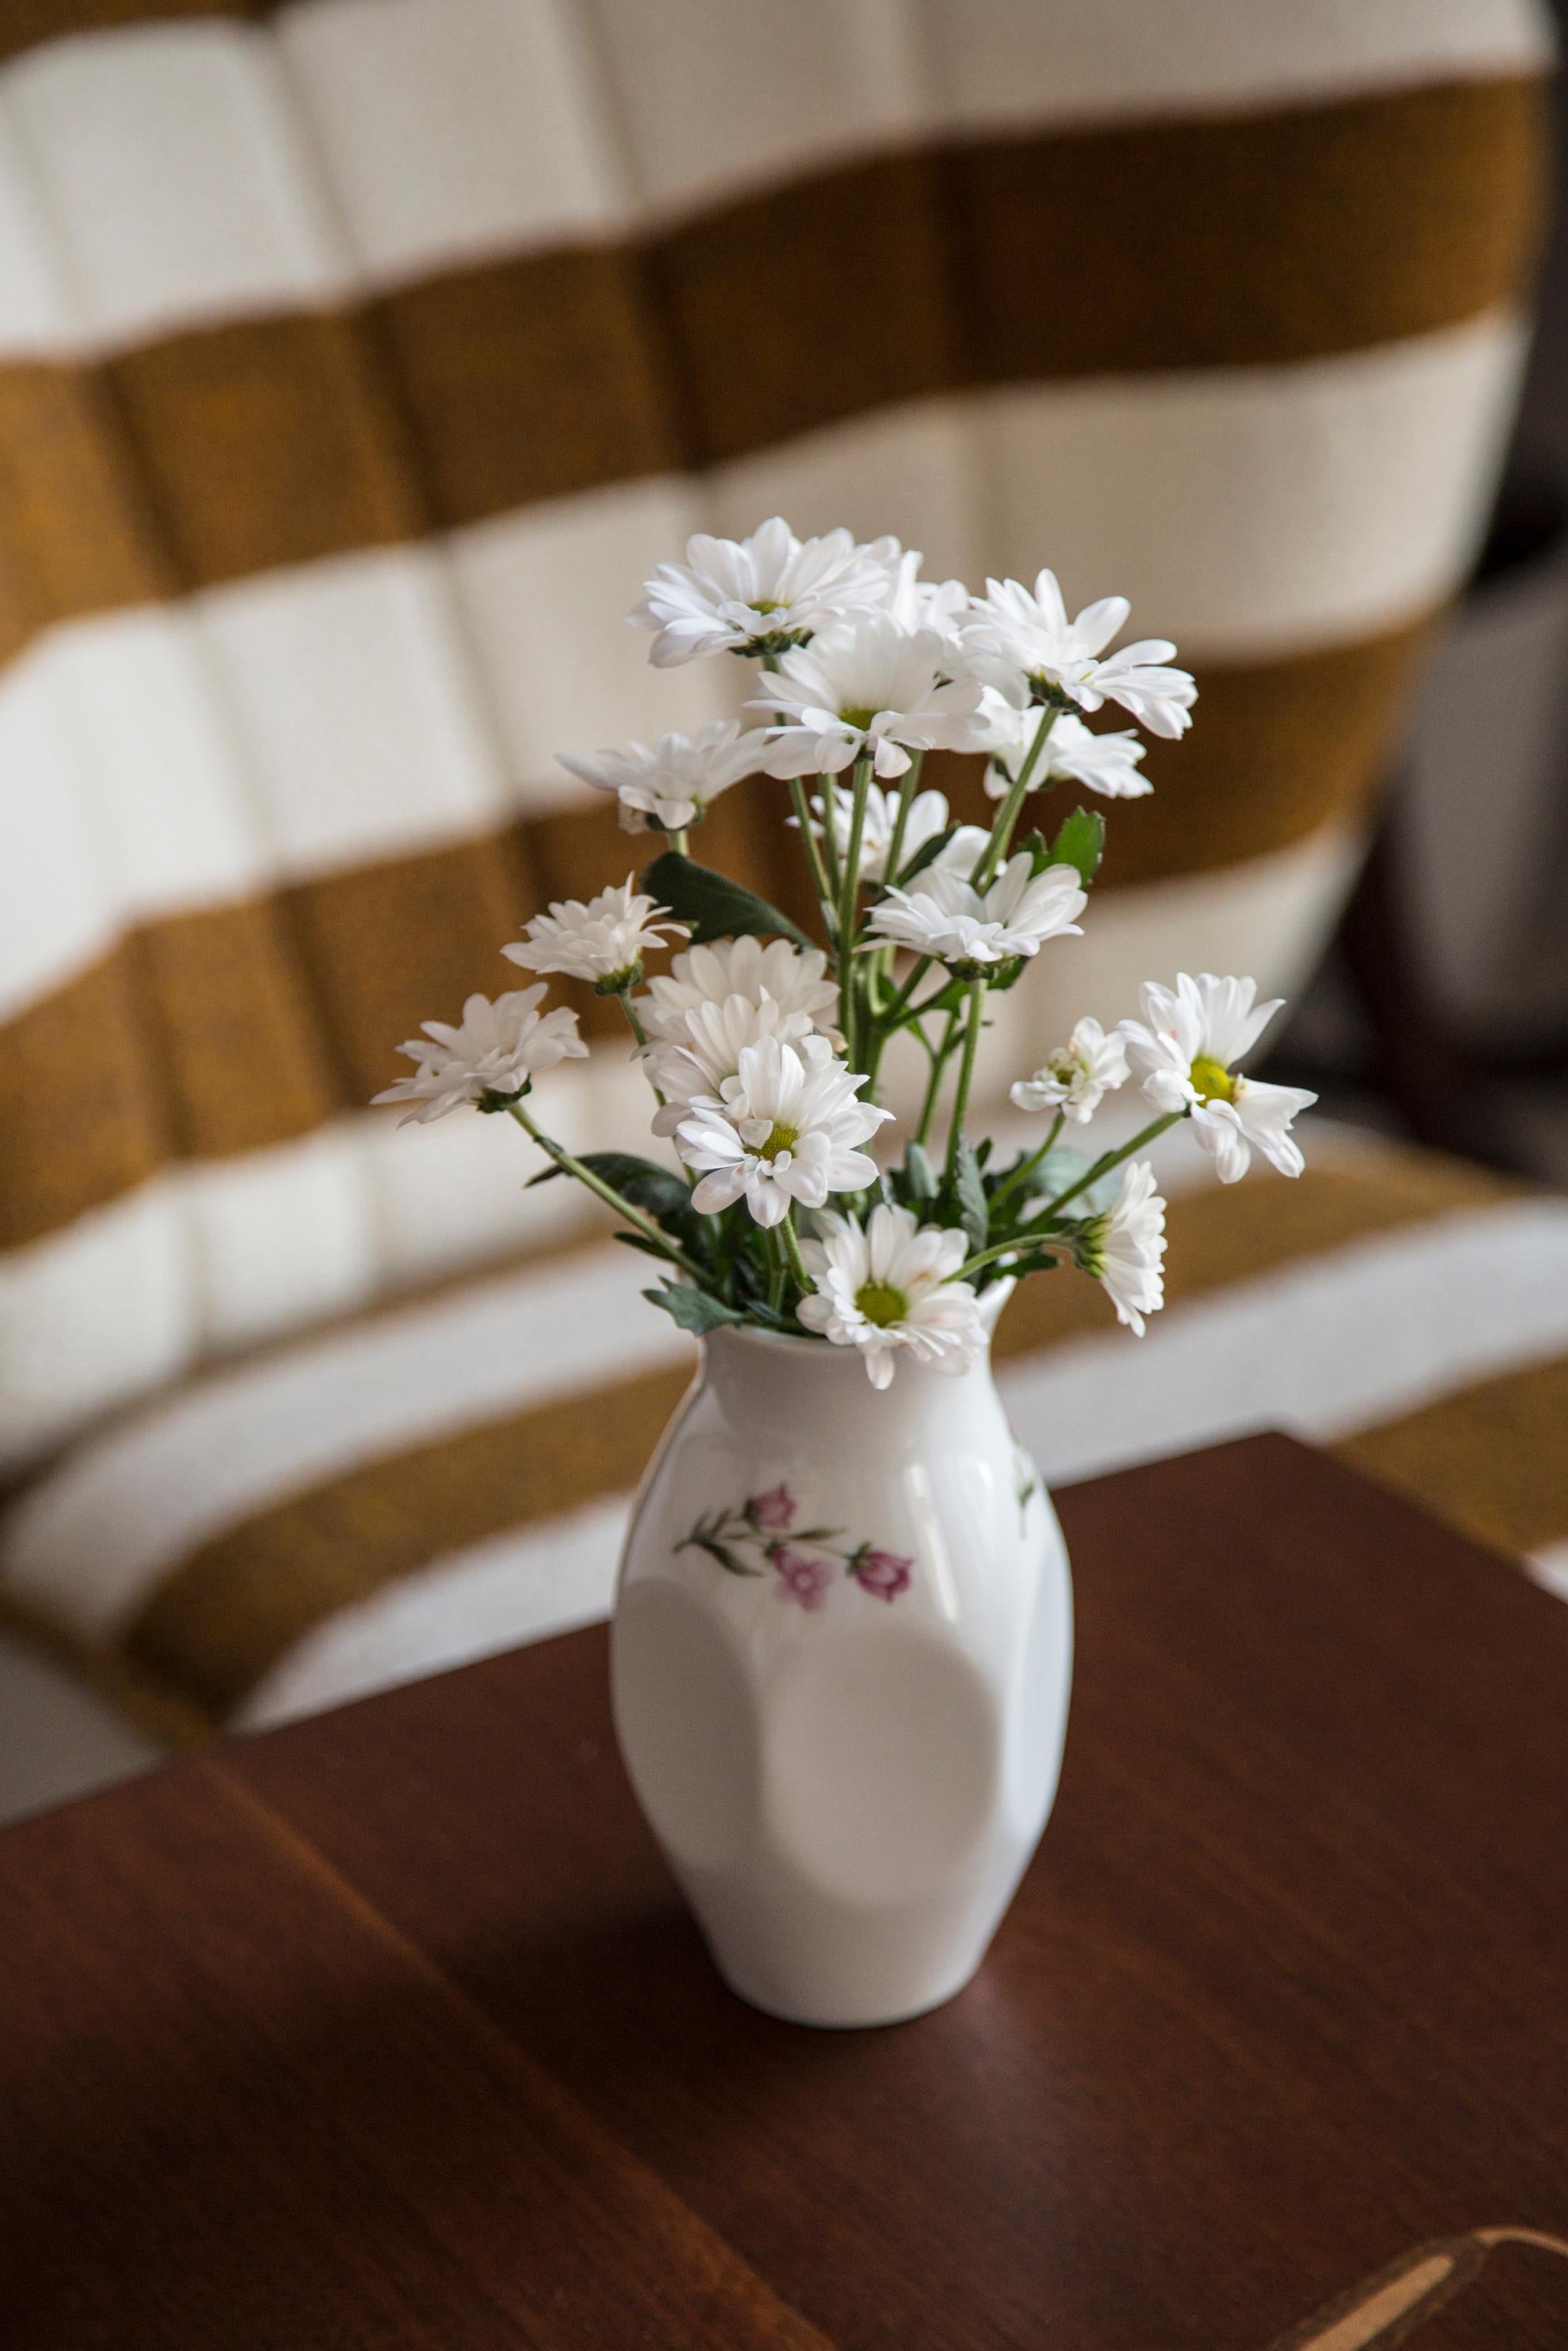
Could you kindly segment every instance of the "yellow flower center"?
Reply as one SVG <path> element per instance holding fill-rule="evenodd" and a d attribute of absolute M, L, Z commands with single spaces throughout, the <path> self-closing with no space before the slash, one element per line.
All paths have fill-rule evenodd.
<path fill-rule="evenodd" d="M 873 707 L 862 705 L 851 705 L 841 708 L 839 715 L 841 720 L 847 725 L 862 730 L 869 728 L 876 714 Z"/>
<path fill-rule="evenodd" d="M 1204 1102 L 1219 1101 L 1229 1102 L 1235 1100 L 1236 1080 L 1218 1061 L 1207 1056 L 1198 1056 L 1190 1065 L 1190 1080 L 1199 1100 Z"/>
<path fill-rule="evenodd" d="M 856 1305 L 867 1320 L 879 1327 L 888 1327 L 901 1320 L 906 1312 L 908 1302 L 904 1293 L 888 1285 L 868 1281 L 856 1294 Z"/>
<path fill-rule="evenodd" d="M 776 1123 L 763 1144 L 758 1147 L 758 1155 L 769 1161 L 775 1160 L 780 1154 L 793 1152 L 800 1142 L 799 1130 L 786 1123 Z"/>
<path fill-rule="evenodd" d="M 769 615 L 782 608 L 777 600 L 764 598 L 756 600 L 752 606 L 752 610 L 761 615 Z"/>

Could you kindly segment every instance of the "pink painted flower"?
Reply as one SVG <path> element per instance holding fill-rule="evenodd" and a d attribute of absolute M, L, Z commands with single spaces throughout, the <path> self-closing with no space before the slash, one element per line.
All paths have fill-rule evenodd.
<path fill-rule="evenodd" d="M 797 1506 L 785 1483 L 781 1481 L 775 1488 L 749 1499 L 744 1506 L 744 1515 L 756 1528 L 769 1531 L 784 1531 L 791 1527 Z"/>
<path fill-rule="evenodd" d="M 890 1604 L 910 1586 L 913 1560 L 866 1545 L 849 1562 L 849 1571 L 864 1590 Z"/>
<path fill-rule="evenodd" d="M 780 1542 L 770 1552 L 771 1562 L 781 1579 L 782 1595 L 810 1613 L 820 1611 L 825 1602 L 833 1573 L 831 1562 Z"/>

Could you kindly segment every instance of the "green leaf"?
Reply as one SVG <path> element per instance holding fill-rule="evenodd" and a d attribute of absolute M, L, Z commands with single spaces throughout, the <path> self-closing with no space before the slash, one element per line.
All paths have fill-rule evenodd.
<path fill-rule="evenodd" d="M 967 987 L 962 979 L 951 978 L 940 992 L 924 1000 L 918 1008 L 921 1014 L 948 1014 L 961 1011 L 967 1002 Z"/>
<path fill-rule="evenodd" d="M 988 1238 L 989 1207 L 974 1151 L 967 1142 L 960 1143 L 956 1169 L 955 1186 L 962 1226 L 975 1251 L 985 1249 Z"/>
<path fill-rule="evenodd" d="M 927 1153 L 920 1144 L 911 1141 L 906 1145 L 904 1161 L 904 1172 L 910 1196 L 916 1201 L 936 1198 L 939 1187 L 937 1176 Z"/>
<path fill-rule="evenodd" d="M 783 935 L 804 948 L 815 944 L 787 915 L 741 884 L 675 852 L 666 851 L 647 865 L 638 884 L 690 927 L 694 944 L 746 935 Z"/>
<path fill-rule="evenodd" d="M 664 1310 L 682 1329 L 699 1334 L 721 1326 L 742 1323 L 747 1319 L 745 1315 L 706 1292 L 669 1281 L 642 1293 L 645 1299 Z"/>
<path fill-rule="evenodd" d="M 925 841 L 901 868 L 895 878 L 896 887 L 906 888 L 911 880 L 934 862 L 950 842 L 959 828 L 955 822 Z"/>
<path fill-rule="evenodd" d="M 1104 818 L 1097 812 L 1080 808 L 1066 819 L 1057 833 L 1051 851 L 1051 862 L 1071 864 L 1077 870 L 1085 890 L 1091 885 L 1103 852 L 1105 834 Z"/>

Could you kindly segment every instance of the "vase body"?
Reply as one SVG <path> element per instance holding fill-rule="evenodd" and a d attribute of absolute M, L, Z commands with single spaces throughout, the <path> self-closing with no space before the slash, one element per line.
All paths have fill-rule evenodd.
<path fill-rule="evenodd" d="M 800 2022 L 839 2026 L 886 2023 L 932 2008 L 962 1988 L 979 1964 L 1050 1814 L 1060 1769 L 1071 1680 L 1073 1618 L 1066 1550 L 1043 1481 L 1014 1441 L 986 1360 L 954 1378 L 902 1361 L 891 1389 L 876 1392 L 854 1351 L 736 1327 L 710 1334 L 698 1374 L 643 1481 L 622 1564 L 612 1630 L 612 1693 L 617 1735 L 638 1798 L 731 1987 L 763 2010 Z"/>

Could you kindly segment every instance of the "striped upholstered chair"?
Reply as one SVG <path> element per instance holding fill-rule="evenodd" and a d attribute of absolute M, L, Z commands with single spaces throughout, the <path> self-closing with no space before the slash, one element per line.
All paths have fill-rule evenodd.
<path fill-rule="evenodd" d="M 527 1193 L 520 1137 L 478 1118 L 398 1135 L 364 1108 L 416 1020 L 506 981 L 497 946 L 542 899 L 622 875 L 629 848 L 552 754 L 701 720 L 736 697 L 716 664 L 658 674 L 622 618 L 649 565 L 698 527 L 896 529 L 941 573 L 1061 571 L 1071 595 L 1119 590 L 1198 670 L 1200 723 L 1186 745 L 1155 748 L 1153 799 L 1120 810 L 1086 941 L 1010 999 L 1004 1061 L 1052 1042 L 1069 1009 L 1129 1010 L 1137 977 L 1210 966 L 1296 986 L 1342 902 L 1422 648 L 1476 545 L 1515 385 L 1538 191 L 1542 20 L 1528 0 L 799 0 L 787 13 L 696 0 L 15 0 L 0 20 L 0 1602 L 15 1633 L 120 1697 L 162 1736 L 273 1719 L 602 1608 L 625 1491 L 685 1374 L 684 1340 L 636 1301 L 637 1274 L 555 1186 Z M 1487 1532 L 1528 1549 L 1568 1534 L 1568 1485 L 1521 1430 L 1568 1383 L 1568 1210 L 1443 1165 L 1320 1134 L 1309 1178 L 1176 1201 L 1171 1309 L 1141 1349 L 1105 1330 L 1099 1301 L 1041 1285 L 1004 1327 L 1015 1413 L 1054 1478 L 1270 1420 L 1332 1438 Z M 581 1145 L 609 1138 L 641 1086 L 603 1035 L 593 1059 L 550 1081 L 560 1126 Z M 779 842 L 758 785 L 715 816 L 727 855 L 779 893 Z"/>

